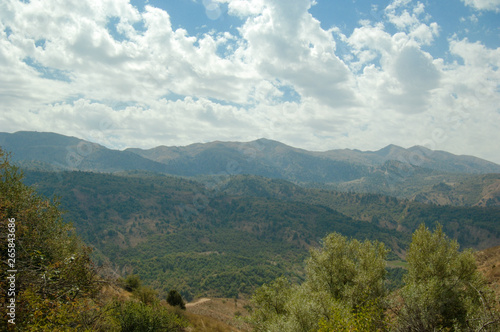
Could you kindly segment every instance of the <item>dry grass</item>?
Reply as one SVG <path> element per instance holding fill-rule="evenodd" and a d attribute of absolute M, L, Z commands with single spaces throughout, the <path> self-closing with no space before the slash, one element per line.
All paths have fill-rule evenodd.
<path fill-rule="evenodd" d="M 476 260 L 478 265 L 478 269 L 483 273 L 491 287 L 500 298 L 500 246 L 493 247 L 483 250 L 476 253 Z"/>
<path fill-rule="evenodd" d="M 194 329 L 191 331 L 225 331 L 238 332 L 249 331 L 251 330 L 250 326 L 242 319 L 250 314 L 246 308 L 249 303 L 248 300 L 237 299 L 236 303 L 234 299 L 227 299 L 215 298 L 209 299 L 203 298 L 188 304 L 187 305 L 186 315 L 192 324 Z"/>

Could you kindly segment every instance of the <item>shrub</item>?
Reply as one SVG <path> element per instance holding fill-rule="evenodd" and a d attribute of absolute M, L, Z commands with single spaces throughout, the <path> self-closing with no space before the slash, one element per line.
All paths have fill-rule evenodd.
<path fill-rule="evenodd" d="M 179 292 L 175 290 L 170 290 L 167 297 L 167 303 L 174 307 L 177 306 L 184 310 L 186 307 L 183 299 Z"/>

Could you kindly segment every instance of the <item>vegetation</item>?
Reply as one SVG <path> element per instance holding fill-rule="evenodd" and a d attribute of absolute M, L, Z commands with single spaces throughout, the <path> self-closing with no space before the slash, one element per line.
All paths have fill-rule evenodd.
<path fill-rule="evenodd" d="M 398 331 L 454 330 L 459 331 L 497 331 L 500 327 L 500 318 L 495 310 L 495 300 L 492 290 L 488 289 L 484 278 L 478 271 L 473 254 L 470 250 L 459 252 L 457 242 L 447 238 L 439 226 L 433 233 L 423 225 L 414 234 L 407 257 L 408 263 L 408 272 L 404 279 L 405 285 L 401 291 L 402 305 L 397 309 L 398 317 Z"/>
<path fill-rule="evenodd" d="M 258 289 L 253 296 L 253 301 L 256 307 L 251 319 L 255 326 L 255 331 L 307 331 L 318 330 L 321 326 L 322 330 L 348 331 L 353 322 L 363 322 L 365 326 L 376 328 L 382 325 L 384 318 L 384 300 L 387 293 L 384 283 L 385 269 L 385 259 L 387 251 L 382 243 L 378 242 L 351 240 L 337 233 L 333 233 L 324 238 L 322 249 L 312 249 L 307 264 L 307 279 L 300 285 L 293 285 L 285 278 L 279 278 L 273 282 Z M 343 316 L 343 320 L 338 319 Z"/>
<path fill-rule="evenodd" d="M 250 294 L 259 286 L 284 274 L 294 282 L 303 281 L 305 274 L 304 261 L 311 246 L 316 246 L 323 237 L 332 232 L 359 239 L 379 240 L 392 250 L 388 255 L 389 260 L 400 260 L 410 241 L 411 234 L 422 222 L 431 227 L 440 221 L 446 233 L 457 239 L 462 246 L 482 248 L 493 245 L 500 240 L 500 209 L 494 208 L 436 206 L 417 203 L 380 195 L 336 192 L 303 188 L 283 180 L 274 180 L 252 176 L 217 177 L 205 178 L 203 183 L 185 179 L 133 171 L 122 175 L 101 174 L 82 172 L 26 172 L 26 183 L 36 186 L 37 190 L 49 197 L 56 195 L 63 197 L 62 206 L 66 211 L 65 219 L 73 221 L 78 233 L 96 249 L 93 254 L 99 265 L 108 263 L 123 274 L 137 274 L 147 284 L 158 290 L 164 299 L 170 289 L 177 289 L 186 300 L 204 296 L 217 297 L 233 297 L 239 294 Z M 389 288 L 394 289 L 401 285 L 402 270 L 389 268 Z"/>
<path fill-rule="evenodd" d="M 500 240 L 499 208 L 459 207 L 427 205 L 374 194 L 343 193 L 299 187 L 289 182 L 249 176 L 214 178 L 214 185 L 184 179 L 137 172 L 117 175 L 76 172 L 29 172 L 25 183 L 35 185 L 38 191 L 49 197 L 64 196 L 61 207 L 68 211 L 63 217 L 58 201 L 45 199 L 23 183 L 23 176 L 0 149 L 0 198 L 1 256 L 4 267 L 0 273 L 2 290 L 7 288 L 8 222 L 15 219 L 16 277 L 16 325 L 7 325 L 7 317 L 2 317 L 2 325 L 21 331 L 178 331 L 187 326 L 184 301 L 203 296 L 222 296 L 234 299 L 235 315 L 240 296 L 253 293 L 252 320 L 257 331 L 342 331 L 497 330 L 499 322 L 495 299 L 478 273 L 471 251 L 459 252 L 459 245 L 482 247 Z M 107 266 L 128 276 L 117 281 L 103 277 L 103 266 Z M 77 237 L 76 232 L 97 250 L 92 250 Z M 434 233 L 425 227 L 443 223 Z M 400 259 L 406 251 L 408 262 L 401 264 Z M 388 268 L 386 259 L 396 260 Z M 309 259 L 303 263 L 309 249 Z M 456 239 L 451 241 L 445 233 Z"/>
<path fill-rule="evenodd" d="M 160 291 L 160 296 L 165 297 L 170 289 L 177 289 L 187 301 L 201 296 L 233 297 L 239 294 L 251 294 L 255 288 L 284 274 L 297 281 L 304 278 L 304 262 L 308 247 L 315 244 L 327 234 L 334 231 L 359 238 L 379 239 L 388 245 L 402 247 L 409 242 L 409 235 L 392 230 L 381 228 L 375 224 L 354 220 L 326 206 L 267 197 L 237 196 L 221 190 L 210 190 L 196 182 L 178 178 L 137 174 L 123 176 L 78 172 L 58 173 L 28 172 L 28 183 L 35 185 L 39 191 L 49 196 L 56 194 L 64 197 L 63 206 L 67 211 L 68 219 L 74 220 L 77 230 L 86 240 L 97 248 L 95 254 L 99 263 L 110 261 L 116 270 L 139 275 L 148 284 Z M 203 205 L 194 199 L 201 198 Z M 272 189 L 264 186 L 263 191 Z"/>
<path fill-rule="evenodd" d="M 90 251 L 75 235 L 70 225 L 63 222 L 56 203 L 42 199 L 30 188 L 21 183 L 22 175 L 16 167 L 10 165 L 4 152 L 0 149 L 0 224 L 2 236 L 0 246 L 2 266 L 0 283 L 3 289 L 7 289 L 7 270 L 15 269 L 15 299 L 16 303 L 15 324 L 7 324 L 6 316 L 2 314 L 2 326 L 15 327 L 20 330 L 50 330 L 56 326 L 80 326 L 89 329 L 97 323 L 98 317 L 90 321 L 82 321 L 79 312 L 84 308 L 95 307 L 97 294 L 100 288 L 100 281 L 89 255 Z M 15 232 L 7 232 L 7 220 L 15 220 Z M 15 249 L 14 256 L 7 256 L 8 243 L 10 248 Z M 7 241 L 7 236 L 11 233 L 15 234 L 15 241 Z M 8 262 L 15 265 L 7 265 Z"/>
<path fill-rule="evenodd" d="M 91 249 L 83 244 L 70 224 L 64 222 L 57 202 L 45 200 L 32 189 L 23 184 L 21 172 L 9 163 L 8 157 L 0 148 L 0 249 L 2 267 L 0 274 L 0 285 L 2 290 L 13 289 L 7 300 L 15 299 L 15 316 L 1 315 L 0 325 L 8 330 L 18 331 L 178 331 L 186 325 L 186 320 L 159 303 L 156 293 L 152 297 L 150 291 L 141 290 L 140 282 L 133 278 L 128 278 L 126 283 L 138 293 L 128 300 L 106 297 L 103 286 L 114 288 L 114 282 L 102 277 L 91 259 Z M 2 300 L 2 312 L 7 313 L 7 301 Z M 15 277 L 15 282 L 10 278 L 13 273 Z M 14 233 L 16 237 L 6 236 Z M 7 297 L 5 291 L 1 297 Z M 8 225 L 14 223 L 15 227 Z"/>
<path fill-rule="evenodd" d="M 168 295 L 167 298 L 167 303 L 174 307 L 177 306 L 184 310 L 186 309 L 184 300 L 183 300 L 181 295 L 176 291 L 178 290 L 170 290 Z"/>
<path fill-rule="evenodd" d="M 307 279 L 301 284 L 293 284 L 283 277 L 264 285 L 255 292 L 252 298 L 255 308 L 250 318 L 256 331 L 465 331 L 497 331 L 500 327 L 500 317 L 496 300 L 478 271 L 471 251 L 460 252 L 456 241 L 448 239 L 439 226 L 434 233 L 422 225 L 414 234 L 408 254 L 408 272 L 404 278 L 405 286 L 390 297 L 384 285 L 386 248 L 378 242 L 352 240 L 335 233 L 326 236 L 321 249 L 313 249 L 307 264 Z"/>

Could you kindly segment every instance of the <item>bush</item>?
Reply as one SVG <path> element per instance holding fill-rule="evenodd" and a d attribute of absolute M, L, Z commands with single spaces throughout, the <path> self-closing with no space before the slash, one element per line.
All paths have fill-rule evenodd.
<path fill-rule="evenodd" d="M 469 250 L 460 253 L 458 243 L 447 238 L 440 225 L 433 233 L 422 224 L 415 232 L 407 255 L 408 265 L 408 272 L 404 278 L 405 285 L 401 291 L 401 295 L 403 303 L 398 313 L 398 331 L 433 331 L 438 330 L 471 331 L 498 331 L 500 324 L 498 313 L 494 310 L 495 300 L 483 277 L 478 271 L 473 253 Z"/>
<path fill-rule="evenodd" d="M 48 200 L 40 196 L 31 188 L 22 183 L 22 173 L 8 162 L 7 156 L 0 148 L 0 234 L 3 234 L 0 243 L 0 257 L 2 262 L 8 262 L 7 249 L 8 220 L 15 220 L 15 239 L 9 244 L 15 251 L 15 266 L 11 267 L 16 269 L 16 328 L 20 331 L 64 331 L 78 326 L 94 330 L 100 330 L 95 321 L 90 323 L 83 321 L 84 315 L 79 315 L 79 311 L 91 308 L 96 311 L 100 310 L 96 298 L 101 289 L 102 282 L 90 257 L 91 250 L 76 236 L 72 226 L 64 222 L 57 202 Z M 0 271 L 0 289 L 7 289 L 6 268 Z M 7 326 L 6 315 L 1 314 L 0 326 Z"/>
<path fill-rule="evenodd" d="M 142 286 L 142 281 L 141 281 L 139 276 L 134 274 L 130 274 L 132 275 L 128 275 L 123 282 L 123 288 L 128 291 L 131 292 L 132 292 L 138 289 Z"/>
<path fill-rule="evenodd" d="M 114 315 L 122 332 L 133 332 L 180 331 L 187 326 L 187 322 L 182 318 L 170 311 L 165 307 L 158 304 L 156 305 L 148 305 L 142 302 L 130 301 L 117 303 L 114 311 Z"/>
<path fill-rule="evenodd" d="M 384 328 L 384 314 L 386 291 L 384 284 L 386 251 L 383 244 L 378 242 L 351 240 L 337 233 L 329 234 L 324 240 L 322 248 L 311 250 L 311 256 L 307 262 L 307 279 L 302 285 L 292 285 L 286 278 L 282 277 L 257 289 L 252 298 L 255 307 L 250 318 L 256 331 L 316 331 L 320 328 L 324 331 L 330 330 L 349 331 L 356 327 L 359 331 L 371 330 L 376 331 L 379 327 Z"/>
<path fill-rule="evenodd" d="M 170 290 L 167 297 L 167 303 L 174 307 L 177 306 L 184 310 L 186 308 L 185 305 L 184 301 L 181 296 L 180 293 L 175 290 Z"/>

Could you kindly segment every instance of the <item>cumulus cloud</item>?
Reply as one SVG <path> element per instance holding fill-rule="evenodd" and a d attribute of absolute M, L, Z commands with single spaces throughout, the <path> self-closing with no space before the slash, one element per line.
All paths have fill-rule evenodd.
<path fill-rule="evenodd" d="M 356 57 L 352 62 L 352 66 L 358 70 L 363 69 L 361 74 L 357 78 L 362 94 L 369 97 L 365 99 L 368 106 L 375 110 L 380 109 L 397 111 L 407 113 L 416 113 L 425 111 L 429 109 L 431 93 L 438 86 L 441 75 L 431 55 L 422 50 L 421 46 L 429 44 L 438 31 L 437 24 L 433 22 L 429 24 L 422 23 L 418 17 L 423 14 L 424 6 L 419 3 L 413 7 L 409 7 L 410 1 L 396 0 L 385 9 L 391 23 L 400 29 L 397 33 L 391 35 L 380 22 L 374 25 L 367 24 L 357 29 L 346 39 Z"/>
<path fill-rule="evenodd" d="M 474 8 L 478 10 L 489 10 L 497 12 L 500 12 L 500 0 L 462 0 L 465 4 Z"/>
<path fill-rule="evenodd" d="M 448 61 L 432 55 L 429 50 L 444 31 L 429 14 L 423 2 L 395 0 L 381 10 L 376 22 L 365 20 L 350 32 L 336 25 L 326 30 L 310 11 L 316 2 L 309 0 L 214 0 L 204 6 L 227 5 L 227 14 L 238 17 L 243 23 L 231 33 L 217 30 L 192 36 L 186 29 L 173 27 L 170 13 L 147 4 L 141 12 L 127 0 L 79 1 L 34 0 L 27 2 L 5 0 L 0 3 L 0 131 L 27 130 L 54 131 L 87 139 L 112 147 L 178 145 L 215 140 L 250 140 L 265 136 L 314 151 L 347 147 L 373 150 L 392 143 L 409 146 L 419 144 L 465 154 L 477 151 L 493 159 L 498 157 L 480 141 L 499 136 L 499 117 L 500 49 L 448 35 L 448 53 L 454 60 Z M 496 10 L 499 1 L 464 0 L 466 4 L 482 10 Z"/>

